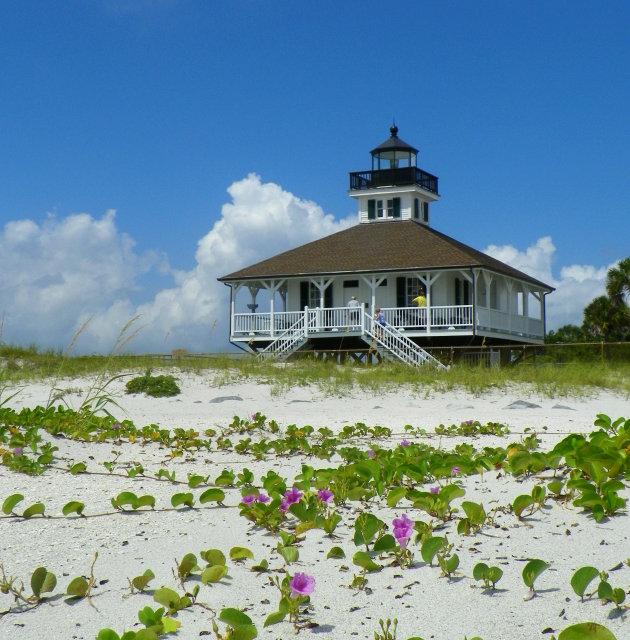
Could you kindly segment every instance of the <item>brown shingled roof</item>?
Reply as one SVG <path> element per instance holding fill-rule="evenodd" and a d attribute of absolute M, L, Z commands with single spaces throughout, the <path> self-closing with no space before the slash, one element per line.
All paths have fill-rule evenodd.
<path fill-rule="evenodd" d="M 482 267 L 552 290 L 549 286 L 487 255 L 413 220 L 393 221 L 358 224 L 352 227 L 277 255 L 219 278 L 223 281 L 314 275 L 331 275 L 343 273 L 364 273 L 415 270 Z"/>

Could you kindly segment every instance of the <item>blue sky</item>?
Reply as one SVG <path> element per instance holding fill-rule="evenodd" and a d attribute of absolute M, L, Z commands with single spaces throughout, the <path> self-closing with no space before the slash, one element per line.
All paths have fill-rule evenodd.
<path fill-rule="evenodd" d="M 370 168 L 369 150 L 384 140 L 394 118 L 402 139 L 419 148 L 419 166 L 440 177 L 441 200 L 432 210 L 432 227 L 487 252 L 558 288 L 548 299 L 548 328 L 581 321 L 581 308 L 602 291 L 606 268 L 630 254 L 630 117 L 630 5 L 625 2 L 380 2 L 372 1 L 316 2 L 164 0 L 66 0 L 62 2 L 4 0 L 0 57 L 2 68 L 0 100 L 0 313 L 4 312 L 3 341 L 63 348 L 82 321 L 94 316 L 82 350 L 106 350 L 126 320 L 140 312 L 144 326 L 136 349 L 158 351 L 181 347 L 204 351 L 226 349 L 227 290 L 215 277 L 336 230 L 355 218 L 355 202 L 347 196 L 348 172 Z"/>

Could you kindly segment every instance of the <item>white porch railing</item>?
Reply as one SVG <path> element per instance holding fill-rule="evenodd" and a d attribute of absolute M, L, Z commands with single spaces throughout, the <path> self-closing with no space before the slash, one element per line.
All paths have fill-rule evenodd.
<path fill-rule="evenodd" d="M 482 307 L 478 307 L 476 312 L 477 326 L 484 329 L 512 335 L 543 338 L 543 321 L 540 319 L 522 315 L 510 314 L 504 311 Z"/>
<path fill-rule="evenodd" d="M 473 311 L 473 305 L 389 308 L 381 308 L 387 323 L 399 330 L 435 333 L 445 331 L 472 331 L 476 328 L 488 331 L 494 331 L 508 335 L 535 338 L 543 338 L 543 322 L 539 319 L 477 306 Z M 363 307 L 355 308 L 338 307 L 334 308 L 307 308 L 301 311 L 296 311 L 269 313 L 239 313 L 233 315 L 232 338 L 249 337 L 276 338 L 280 336 L 297 322 L 302 320 L 306 333 L 333 332 L 351 332 L 362 333 L 364 315 L 370 317 L 368 310 Z"/>
<path fill-rule="evenodd" d="M 458 305 L 456 306 L 445 306 L 419 307 L 389 308 L 381 309 L 387 323 L 399 328 L 404 328 L 424 330 L 429 327 L 442 328 L 473 328 L 473 305 Z"/>

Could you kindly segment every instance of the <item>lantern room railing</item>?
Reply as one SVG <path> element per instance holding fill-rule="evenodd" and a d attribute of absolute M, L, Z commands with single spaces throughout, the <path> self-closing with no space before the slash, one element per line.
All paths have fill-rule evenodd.
<path fill-rule="evenodd" d="M 357 172 L 350 173 L 350 190 L 362 190 L 388 186 L 393 186 L 416 185 L 424 189 L 433 193 L 438 194 L 438 178 L 416 167 L 411 166 L 409 167 L 404 167 Z"/>

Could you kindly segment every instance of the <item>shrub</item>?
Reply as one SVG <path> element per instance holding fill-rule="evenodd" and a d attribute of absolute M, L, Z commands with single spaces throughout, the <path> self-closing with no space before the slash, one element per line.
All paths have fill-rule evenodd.
<path fill-rule="evenodd" d="M 144 393 L 153 397 L 160 397 L 173 396 L 180 393 L 180 389 L 176 383 L 174 377 L 171 375 L 152 376 L 149 369 L 144 376 L 138 377 L 131 380 L 126 383 L 126 393 Z"/>

